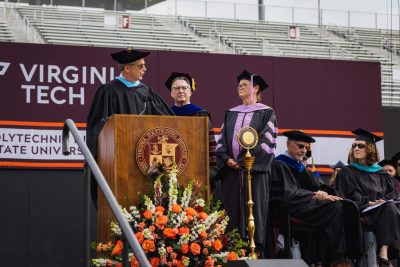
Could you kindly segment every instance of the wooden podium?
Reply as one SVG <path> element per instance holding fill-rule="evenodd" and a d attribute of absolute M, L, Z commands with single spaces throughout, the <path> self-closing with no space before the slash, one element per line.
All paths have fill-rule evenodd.
<path fill-rule="evenodd" d="M 152 181 L 142 172 L 154 162 L 163 162 L 171 165 L 173 159 L 178 162 L 178 171 L 182 172 L 178 176 L 178 183 L 186 185 L 192 180 L 197 180 L 209 188 L 209 167 L 208 122 L 206 117 L 161 116 L 149 115 L 113 115 L 106 123 L 99 136 L 98 159 L 99 166 L 120 205 L 127 208 L 131 205 L 137 203 L 139 192 L 146 193 L 152 188 Z M 98 240 L 102 242 L 111 240 L 110 222 L 115 219 L 103 194 L 99 191 L 98 206 Z"/>

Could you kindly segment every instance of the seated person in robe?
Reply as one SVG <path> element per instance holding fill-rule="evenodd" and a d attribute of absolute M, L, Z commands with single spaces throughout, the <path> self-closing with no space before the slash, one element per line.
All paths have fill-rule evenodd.
<path fill-rule="evenodd" d="M 361 229 L 357 207 L 352 201 L 344 200 L 340 197 L 335 195 L 335 190 L 329 186 L 319 183 L 313 176 L 312 172 L 306 170 L 302 161 L 311 143 L 315 142 L 314 138 L 300 131 L 290 131 L 283 134 L 288 137 L 287 144 L 287 151 L 276 157 L 273 163 L 272 170 L 271 208 L 281 213 L 288 214 L 295 218 L 299 219 L 305 224 L 318 230 L 320 246 L 312 243 L 317 241 L 314 236 L 307 239 L 310 244 L 305 256 L 310 255 L 303 259 L 309 264 L 316 263 L 321 259 L 323 266 L 327 266 L 336 259 L 340 259 L 344 261 L 345 257 L 358 258 L 361 254 Z M 313 251 L 314 249 L 324 247 L 323 251 Z"/>
<path fill-rule="evenodd" d="M 342 168 L 342 170 L 338 173 L 336 181 L 336 187 L 341 197 L 353 200 L 358 206 L 363 224 L 374 232 L 379 253 L 378 258 L 378 263 L 380 267 L 388 267 L 392 266 L 388 257 L 388 247 L 397 250 L 400 248 L 400 212 L 395 203 L 390 201 L 396 197 L 396 191 L 390 176 L 376 163 L 379 161 L 379 155 L 375 143 L 383 139 L 363 129 L 358 129 L 352 132 L 356 135 L 355 140 L 351 147 L 349 154 L 349 165 Z"/>

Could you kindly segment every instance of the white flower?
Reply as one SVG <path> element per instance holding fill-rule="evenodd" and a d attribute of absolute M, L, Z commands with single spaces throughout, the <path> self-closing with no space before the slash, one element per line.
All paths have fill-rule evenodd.
<path fill-rule="evenodd" d="M 122 213 L 127 220 L 128 222 L 132 222 L 134 219 L 132 215 L 125 209 L 127 208 L 122 208 L 120 205 L 120 209 Z"/>
<path fill-rule="evenodd" d="M 152 232 L 147 228 L 143 230 L 143 234 L 146 239 L 154 239 Z"/>
<path fill-rule="evenodd" d="M 105 267 L 107 265 L 108 259 L 100 258 L 96 259 L 92 259 L 92 264 L 96 266 L 97 267 Z"/>
<path fill-rule="evenodd" d="M 112 221 L 111 224 L 111 231 L 117 236 L 123 235 L 122 234 L 122 233 L 121 229 L 118 224 Z"/>
<path fill-rule="evenodd" d="M 205 201 L 201 198 L 195 200 L 195 204 L 198 206 L 204 207 L 205 205 Z"/>

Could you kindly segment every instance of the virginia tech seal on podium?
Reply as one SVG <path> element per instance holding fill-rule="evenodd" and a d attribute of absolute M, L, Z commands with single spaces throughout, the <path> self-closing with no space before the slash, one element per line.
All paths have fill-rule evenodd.
<path fill-rule="evenodd" d="M 154 166 L 159 163 L 164 163 L 168 170 L 172 169 L 173 162 L 176 162 L 178 175 L 183 172 L 187 165 L 189 156 L 187 143 L 180 133 L 173 129 L 166 127 L 157 127 L 159 128 L 154 128 L 148 131 L 141 136 L 137 144 L 136 151 L 136 160 L 139 167 L 143 174 L 147 175 L 151 166 Z"/>

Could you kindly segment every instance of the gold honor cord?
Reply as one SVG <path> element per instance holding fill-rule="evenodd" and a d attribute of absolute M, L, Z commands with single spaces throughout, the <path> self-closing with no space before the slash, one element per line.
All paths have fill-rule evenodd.
<path fill-rule="evenodd" d="M 241 147 L 247 150 L 244 160 L 245 165 L 247 172 L 248 196 L 248 208 L 249 212 L 248 219 L 248 230 L 250 238 L 250 246 L 251 252 L 249 256 L 250 259 L 257 259 L 257 256 L 255 252 L 255 241 L 254 243 L 255 226 L 253 212 L 252 190 L 251 185 L 251 169 L 253 165 L 255 158 L 251 156 L 249 150 L 253 148 L 257 145 L 258 141 L 258 136 L 257 132 L 254 128 L 247 126 L 249 127 L 243 127 L 239 132 L 237 137 L 239 143 Z"/>

